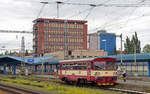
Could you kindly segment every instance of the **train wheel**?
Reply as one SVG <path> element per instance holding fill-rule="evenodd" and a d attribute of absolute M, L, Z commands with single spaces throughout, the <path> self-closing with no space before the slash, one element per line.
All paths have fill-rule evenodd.
<path fill-rule="evenodd" d="M 96 86 L 96 83 L 94 82 L 91 83 L 92 86 Z"/>
<path fill-rule="evenodd" d="M 77 84 L 77 85 L 82 86 L 86 84 L 87 82 L 87 80 L 83 79 L 78 79 Z"/>
<path fill-rule="evenodd" d="M 64 81 L 68 84 L 72 83 L 70 82 L 66 77 Z"/>
<path fill-rule="evenodd" d="M 71 84 L 74 85 L 77 83 L 74 81 L 72 81 Z"/>

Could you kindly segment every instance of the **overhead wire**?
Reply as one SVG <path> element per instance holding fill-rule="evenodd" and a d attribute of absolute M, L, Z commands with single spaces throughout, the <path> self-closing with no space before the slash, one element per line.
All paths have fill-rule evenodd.
<path fill-rule="evenodd" d="M 45 6 L 45 4 L 43 4 L 36 18 L 40 18 L 39 17 L 43 10 Z"/>
<path fill-rule="evenodd" d="M 138 17 L 130 18 L 129 21 L 133 21 L 133 20 L 140 19 L 140 18 L 146 17 L 146 16 L 150 16 L 150 13 L 144 14 L 142 16 L 138 16 Z M 115 25 L 118 25 L 122 23 L 124 23 L 129 20 L 123 20 L 124 21 L 118 22 L 118 23 L 114 23 L 114 24 L 108 24 L 107 26 L 110 27 Z M 149 14 L 149 15 L 148 15 Z"/>
<path fill-rule="evenodd" d="M 96 28 L 91 30 L 91 31 L 94 30 L 98 29 L 103 27 L 110 26 L 109 24 L 111 23 L 109 22 L 106 23 L 105 22 L 103 26 L 96 27 Z M 143 3 L 145 0 L 144 1 L 143 0 L 137 4 L 139 5 L 139 3 Z M 121 13 L 120 17 L 122 15 Z M 134 7 L 137 8 L 139 7 Z M 129 21 L 128 19 L 127 21 Z M 132 13 L 133 13 L 133 12 L 132 11 Z M 118 18 L 118 17 L 117 16 L 117 18 Z M 116 21 L 116 20 L 115 19 L 115 21 Z"/>
<path fill-rule="evenodd" d="M 92 8 L 88 8 L 82 11 L 79 11 L 78 13 L 68 17 L 66 18 L 71 18 L 79 15 L 85 12 L 90 10 Z"/>
<path fill-rule="evenodd" d="M 136 4 L 140 4 L 139 5 L 144 3 L 146 1 L 144 0 L 141 1 Z M 138 8 L 139 7 L 136 8 L 135 6 L 135 9 L 131 14 L 130 16 L 132 16 L 134 13 Z M 127 22 L 124 24 L 127 25 L 128 24 L 130 19 L 128 18 Z M 133 28 L 130 29 L 130 30 L 131 31 Z M 124 27 L 123 25 L 122 29 Z"/>
<path fill-rule="evenodd" d="M 89 5 L 92 7 L 84 19 L 84 20 L 88 18 L 88 17 L 91 13 L 94 8 L 98 6 L 93 6 Z M 111 0 L 107 0 L 102 3 L 100 4 L 104 4 L 110 1 Z"/>
<path fill-rule="evenodd" d="M 90 30 L 90 31 L 94 31 L 100 29 L 100 28 L 105 29 L 106 25 L 107 26 L 114 21 L 117 21 L 115 20 L 120 19 L 118 18 L 124 16 L 123 12 L 122 14 L 123 11 L 121 11 L 120 15 L 114 18 L 110 21 L 106 22 L 101 26 L 99 26 Z M 124 9 L 125 9 L 125 8 L 124 7 Z M 118 12 L 118 11 L 117 10 L 117 12 Z"/>
<path fill-rule="evenodd" d="M 94 8 L 93 6 L 91 9 L 90 7 L 90 10 L 84 19 L 85 20 L 86 20 Z"/>
<path fill-rule="evenodd" d="M 133 10 L 132 12 L 131 10 L 131 12 L 126 22 L 125 22 L 123 27 L 119 27 L 122 28 L 124 28 L 127 24 L 128 26 L 128 23 L 130 19 L 129 19 L 135 12 L 139 7 L 135 7 Z M 139 2 L 136 4 L 140 4 L 139 5 L 143 3 L 143 0 Z M 129 29 L 132 30 L 132 29 L 133 28 Z"/>

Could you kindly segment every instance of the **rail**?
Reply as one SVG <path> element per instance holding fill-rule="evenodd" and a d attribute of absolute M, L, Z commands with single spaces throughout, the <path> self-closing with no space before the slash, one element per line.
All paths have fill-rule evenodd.
<path fill-rule="evenodd" d="M 37 91 L 25 89 L 24 88 L 20 88 L 12 86 L 1 84 L 0 85 L 0 90 L 4 90 L 2 91 L 10 93 L 9 92 L 12 94 L 44 94 L 42 93 Z"/>

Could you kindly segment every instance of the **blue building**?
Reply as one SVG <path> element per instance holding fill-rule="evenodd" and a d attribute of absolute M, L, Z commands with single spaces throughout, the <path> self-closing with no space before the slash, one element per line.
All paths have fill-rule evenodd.
<path fill-rule="evenodd" d="M 99 40 L 100 44 L 100 50 L 104 50 L 104 51 L 108 52 L 108 55 L 112 55 L 115 54 L 116 50 L 116 35 L 113 33 L 101 33 L 99 34 L 100 38 L 99 37 L 100 41 Z"/>

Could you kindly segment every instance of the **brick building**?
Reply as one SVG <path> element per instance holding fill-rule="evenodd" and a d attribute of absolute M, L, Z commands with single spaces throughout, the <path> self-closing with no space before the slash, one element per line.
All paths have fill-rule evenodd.
<path fill-rule="evenodd" d="M 48 53 L 55 52 L 61 50 L 87 50 L 87 21 L 76 20 L 72 20 L 56 19 L 49 19 L 39 18 L 33 21 L 34 24 L 33 27 L 33 47 L 34 53 L 38 56 L 42 54 L 43 53 Z"/>

